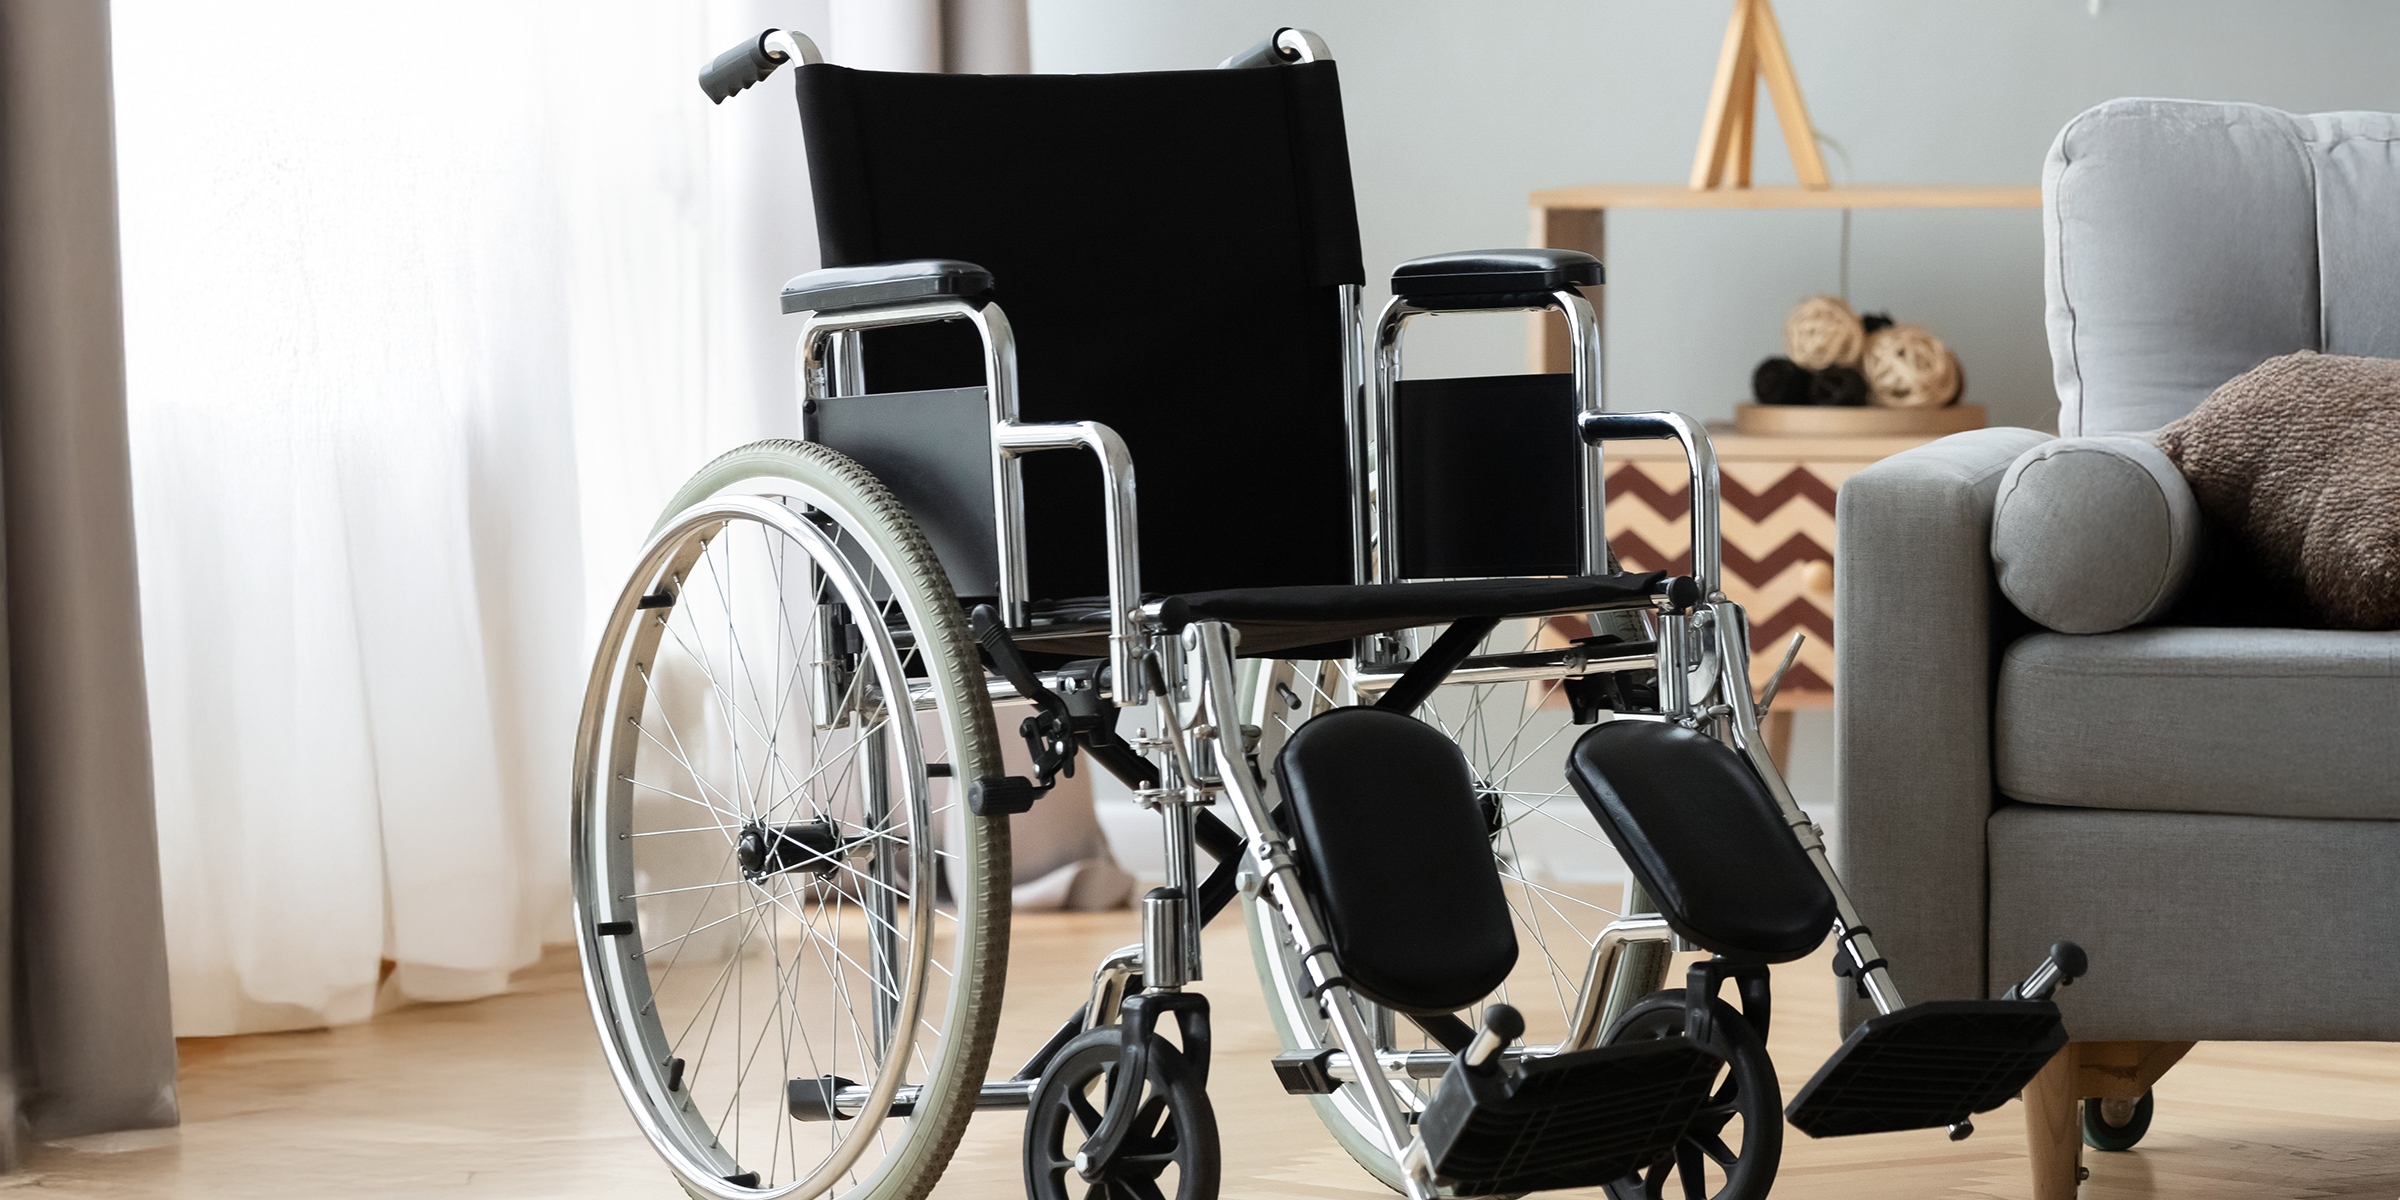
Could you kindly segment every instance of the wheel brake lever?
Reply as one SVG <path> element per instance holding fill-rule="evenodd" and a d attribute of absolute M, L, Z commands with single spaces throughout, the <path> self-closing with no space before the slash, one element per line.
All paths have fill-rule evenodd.
<path fill-rule="evenodd" d="M 1756 711 L 1763 714 L 1770 708 L 1786 672 L 1793 666 L 1805 637 L 1805 632 L 1795 632 L 1780 663 L 1765 685 L 1755 706 Z"/>

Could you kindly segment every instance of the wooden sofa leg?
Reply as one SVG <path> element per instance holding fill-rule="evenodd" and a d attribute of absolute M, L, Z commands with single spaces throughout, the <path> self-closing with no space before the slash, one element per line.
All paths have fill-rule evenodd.
<path fill-rule="evenodd" d="M 2136 1101 L 2196 1044 L 2191 1042 L 2119 1042 L 2074 1042 L 2061 1049 L 2025 1089 L 2027 1132 L 2035 1200 L 2074 1200 L 2081 1179 L 2082 1134 L 2080 1105 L 2085 1099 Z"/>
<path fill-rule="evenodd" d="M 2126 1042 L 2074 1042 L 2077 1055 L 2077 1095 L 2081 1098 L 2099 1098 L 2130 1101 L 2137 1100 L 2196 1045 L 2192 1042 Z"/>
<path fill-rule="evenodd" d="M 2059 1051 L 2026 1088 L 2023 1093 L 2034 1200 L 2074 1200 L 2078 1190 L 2082 1144 L 2080 1124 L 2077 1063 L 2078 1045 L 2071 1043 Z"/>

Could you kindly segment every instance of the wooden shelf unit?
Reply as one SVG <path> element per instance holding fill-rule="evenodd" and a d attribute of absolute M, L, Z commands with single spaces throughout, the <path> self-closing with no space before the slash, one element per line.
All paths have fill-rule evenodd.
<path fill-rule="evenodd" d="M 1794 186 L 1694 188 L 1681 184 L 1593 184 L 1532 192 L 1530 245 L 1584 251 L 1605 260 L 1605 215 L 1610 210 L 1730 210 L 1964 208 L 2040 208 L 2039 187 L 1858 185 L 1812 188 Z M 1531 324 L 1530 367 L 1536 372 L 1567 372 L 1572 366 L 1563 322 L 1553 314 L 1536 314 Z M 1605 287 L 1591 298 L 1604 321 Z"/>
<path fill-rule="evenodd" d="M 1813 189 L 1794 186 L 1694 189 L 1682 184 L 1593 184 L 1536 191 L 1530 197 L 1537 214 L 1545 210 L 1676 209 L 1978 208 L 2040 207 L 2039 187 L 1851 185 Z"/>

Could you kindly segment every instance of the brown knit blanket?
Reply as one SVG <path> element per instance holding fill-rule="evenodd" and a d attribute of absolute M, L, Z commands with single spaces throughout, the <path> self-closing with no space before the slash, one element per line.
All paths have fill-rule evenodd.
<path fill-rule="evenodd" d="M 2159 432 L 2157 443 L 2188 480 L 2203 513 L 2217 535 L 2233 537 L 2281 586 L 2296 587 L 2310 608 L 2330 626 L 2359 629 L 2400 629 L 2400 360 L 2299 352 L 2269 360 L 2223 385 L 2192 413 Z"/>

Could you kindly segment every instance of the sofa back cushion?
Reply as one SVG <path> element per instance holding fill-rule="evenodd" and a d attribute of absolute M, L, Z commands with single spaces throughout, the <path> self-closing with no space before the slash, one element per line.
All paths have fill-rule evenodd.
<path fill-rule="evenodd" d="M 2102 104 L 2069 121 L 2051 148 L 2043 175 L 2047 321 L 2064 436 L 2153 431 L 2189 412 L 2221 384 L 2267 358 L 2299 350 L 2400 358 L 2400 224 L 2389 216 L 2400 200 L 2400 115 L 2376 113 L 2290 114 L 2258 105 L 2126 98 Z"/>

